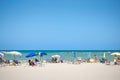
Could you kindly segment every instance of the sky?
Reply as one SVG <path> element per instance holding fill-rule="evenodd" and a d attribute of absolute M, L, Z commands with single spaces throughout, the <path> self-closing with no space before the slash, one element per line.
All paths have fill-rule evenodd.
<path fill-rule="evenodd" d="M 120 0 L 0 0 L 0 49 L 3 50 L 120 50 Z"/>

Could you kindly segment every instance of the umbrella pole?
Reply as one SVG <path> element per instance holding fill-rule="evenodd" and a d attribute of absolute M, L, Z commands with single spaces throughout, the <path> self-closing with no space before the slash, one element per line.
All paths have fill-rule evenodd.
<path fill-rule="evenodd" d="M 40 61 L 42 61 L 42 57 L 40 55 Z"/>
<path fill-rule="evenodd" d="M 15 61 L 15 55 L 13 55 L 14 59 Z"/>
<path fill-rule="evenodd" d="M 40 58 L 42 62 L 42 57 L 40 57 Z"/>
<path fill-rule="evenodd" d="M 40 54 L 39 56 L 39 61 L 40 59 Z"/>

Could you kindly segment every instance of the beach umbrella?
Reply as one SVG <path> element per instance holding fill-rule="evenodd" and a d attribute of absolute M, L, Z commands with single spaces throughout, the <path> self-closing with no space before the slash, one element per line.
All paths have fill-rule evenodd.
<path fill-rule="evenodd" d="M 115 53 L 110 54 L 115 57 L 120 56 L 120 53 L 118 52 L 113 52 Z"/>
<path fill-rule="evenodd" d="M 14 57 L 15 60 L 15 56 L 22 56 L 22 53 L 21 53 L 17 51 L 12 51 L 8 52 L 2 52 L 5 54 L 13 55 Z"/>
<path fill-rule="evenodd" d="M 15 51 L 12 51 L 8 52 L 4 52 L 2 53 L 13 55 L 21 56 L 23 55 L 19 52 Z"/>
<path fill-rule="evenodd" d="M 37 56 L 37 55 L 39 55 L 33 52 L 32 52 L 28 54 L 27 53 L 26 58 Z"/>
<path fill-rule="evenodd" d="M 44 57 L 42 56 L 47 55 L 47 53 L 45 52 L 41 52 L 40 55 L 40 57 Z"/>
<path fill-rule="evenodd" d="M 43 60 L 42 59 L 42 57 L 48 54 L 46 52 L 42 52 L 40 53 L 39 51 L 38 56 L 39 54 L 39 59 Z"/>
<path fill-rule="evenodd" d="M 0 52 L 0 57 L 4 57 L 4 54 Z"/>

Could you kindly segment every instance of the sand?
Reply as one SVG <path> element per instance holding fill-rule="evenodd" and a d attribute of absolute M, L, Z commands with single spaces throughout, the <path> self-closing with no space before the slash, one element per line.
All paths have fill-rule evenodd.
<path fill-rule="evenodd" d="M 62 63 L 64 64 L 60 63 L 47 63 L 42 67 L 36 66 L 32 67 L 24 64 L 20 66 L 12 66 L 0 67 L 0 80 L 120 80 L 120 65 L 107 65 L 99 63 L 84 63 L 77 65 L 79 64 L 72 64 Z"/>

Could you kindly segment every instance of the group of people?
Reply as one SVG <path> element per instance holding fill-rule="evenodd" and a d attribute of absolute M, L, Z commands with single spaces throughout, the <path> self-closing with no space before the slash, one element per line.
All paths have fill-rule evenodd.
<path fill-rule="evenodd" d="M 29 59 L 28 62 L 30 66 L 34 66 L 35 64 L 33 60 Z"/>
<path fill-rule="evenodd" d="M 99 63 L 97 62 L 104 63 L 110 63 L 110 61 L 109 61 L 103 56 L 104 57 L 99 57 L 96 55 L 93 56 L 95 57 L 89 58 L 91 57 L 87 58 L 87 62 L 90 63 Z M 86 61 L 85 60 L 85 62 L 86 62 Z"/>
<path fill-rule="evenodd" d="M 15 66 L 21 64 L 21 62 L 17 60 L 12 60 L 11 65 Z"/>
<path fill-rule="evenodd" d="M 99 62 L 98 56 L 96 55 L 94 55 L 94 58 L 89 58 L 91 57 L 87 58 L 87 62 L 90 63 L 88 62 L 92 63 L 95 62 L 95 63 Z"/>
<path fill-rule="evenodd" d="M 8 60 L 4 57 L 0 57 L 0 64 L 2 65 L 3 64 L 7 64 L 11 66 L 15 66 L 21 64 L 21 62 L 20 61 L 13 59 L 15 60 Z"/>
<path fill-rule="evenodd" d="M 103 56 L 100 60 L 97 55 L 94 55 L 94 61 L 92 62 L 97 63 L 98 62 L 103 63 L 110 64 L 110 61 L 104 57 Z M 114 62 L 115 65 L 120 65 L 120 57 L 117 57 Z M 90 62 L 90 58 L 86 61 L 89 62 Z"/>
<path fill-rule="evenodd" d="M 94 57 L 95 63 L 99 62 L 104 63 L 108 60 L 104 57 L 103 56 L 100 60 L 97 55 L 94 55 Z"/>
<path fill-rule="evenodd" d="M 63 61 L 62 57 L 57 58 L 59 57 L 52 57 L 52 63 L 63 63 Z"/>
<path fill-rule="evenodd" d="M 35 60 L 34 61 L 30 59 L 28 60 L 29 66 L 36 66 L 39 65 L 37 64 L 42 65 L 42 61 L 39 61 L 39 60 L 35 58 Z"/>

